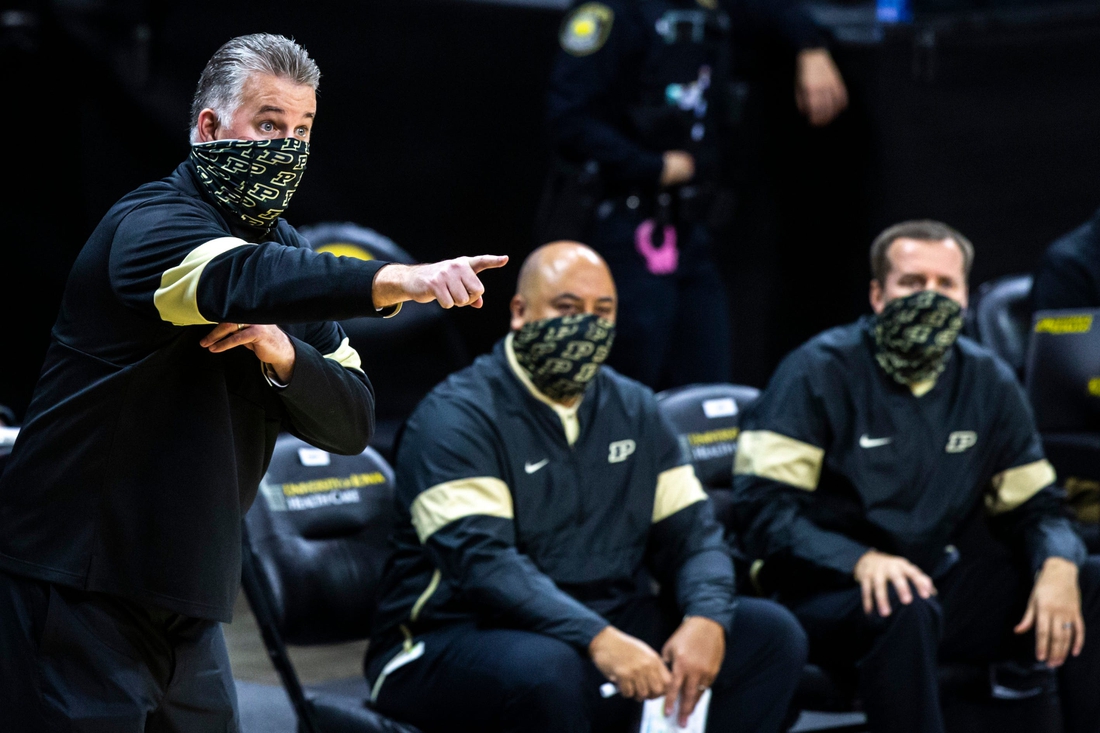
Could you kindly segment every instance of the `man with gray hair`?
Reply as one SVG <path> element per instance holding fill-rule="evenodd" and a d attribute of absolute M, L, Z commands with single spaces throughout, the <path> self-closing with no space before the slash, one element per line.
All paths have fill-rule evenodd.
<path fill-rule="evenodd" d="M 962 234 L 939 221 L 906 221 L 882 231 L 871 246 L 870 315 L 818 335 L 785 357 L 760 398 L 742 415 L 734 471 L 735 522 L 748 554 L 756 559 L 753 576 L 759 591 L 780 600 L 796 614 L 810 637 L 810 660 L 839 673 L 852 675 L 873 732 L 943 733 L 938 674 L 940 661 L 995 663 L 1011 659 L 1056 670 L 1066 731 L 1100 731 L 1100 644 L 1085 644 L 1086 626 L 1100 627 L 1100 558 L 1089 557 L 1069 518 L 1053 469 L 1046 459 L 1025 396 L 1009 365 L 960 333 L 974 248 Z"/>
<path fill-rule="evenodd" d="M 191 155 L 170 176 L 137 188 L 110 208 L 73 264 L 39 380 L 0 485 L 0 705 L 6 732 L 95 731 L 238 731 L 236 697 L 220 623 L 230 620 L 240 578 L 240 520 L 253 500 L 280 431 L 287 431 L 332 453 L 353 454 L 364 450 L 374 430 L 374 391 L 338 321 L 357 316 L 393 317 L 405 300 L 480 308 L 483 289 L 478 272 L 506 264 L 507 257 L 485 255 L 412 266 L 319 254 L 281 217 L 304 172 L 316 109 L 317 65 L 297 43 L 285 37 L 261 34 L 233 38 L 215 53 L 202 74 L 191 112 Z"/>

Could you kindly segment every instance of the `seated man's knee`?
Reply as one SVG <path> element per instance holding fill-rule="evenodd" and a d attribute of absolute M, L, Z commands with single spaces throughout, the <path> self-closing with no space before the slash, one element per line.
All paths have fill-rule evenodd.
<path fill-rule="evenodd" d="M 771 641 L 773 653 L 787 665 L 793 667 L 800 668 L 807 662 L 809 641 L 805 630 L 791 611 L 778 603 L 769 603 L 756 613 L 759 621 Z"/>
<path fill-rule="evenodd" d="M 585 683 L 588 671 L 588 660 L 577 649 L 556 639 L 536 636 L 523 656 L 512 668 L 515 672 L 505 680 L 507 703 L 519 710 L 538 711 L 553 714 L 563 708 L 576 709 L 583 706 Z"/>
<path fill-rule="evenodd" d="M 758 660 L 752 666 L 765 665 L 788 670 L 795 675 L 799 674 L 808 659 L 808 636 L 795 615 L 783 605 L 767 600 L 752 598 L 740 598 L 735 615 L 731 643 L 740 646 L 750 639 L 756 648 L 749 653 Z M 727 659 L 737 655 L 737 651 L 732 656 L 728 650 Z"/>
<path fill-rule="evenodd" d="M 889 594 L 890 613 L 886 616 L 882 616 L 877 609 L 870 615 L 876 620 L 875 624 L 884 630 L 903 627 L 907 630 L 938 637 L 941 633 L 943 609 L 936 598 L 922 598 L 914 592 L 910 603 L 903 603 L 894 588 L 890 587 Z"/>

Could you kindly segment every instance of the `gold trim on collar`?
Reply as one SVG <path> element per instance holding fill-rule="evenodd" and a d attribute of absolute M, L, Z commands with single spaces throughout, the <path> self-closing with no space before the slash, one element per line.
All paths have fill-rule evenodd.
<path fill-rule="evenodd" d="M 937 380 L 934 376 L 932 378 L 913 383 L 909 385 L 910 391 L 915 397 L 919 398 L 930 392 L 935 387 Z"/>
<path fill-rule="evenodd" d="M 576 441 L 579 435 L 579 427 L 578 409 L 584 398 L 583 394 L 579 397 L 574 405 L 568 407 L 554 401 L 539 391 L 535 386 L 516 358 L 513 347 L 513 341 L 514 333 L 509 333 L 506 338 L 504 347 L 509 365 L 513 373 L 531 395 L 548 406 L 555 411 L 561 421 L 569 445 L 572 446 Z"/>

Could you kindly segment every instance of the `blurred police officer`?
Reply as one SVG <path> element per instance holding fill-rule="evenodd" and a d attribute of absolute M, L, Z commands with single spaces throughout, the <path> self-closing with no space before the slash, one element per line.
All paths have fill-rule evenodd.
<path fill-rule="evenodd" d="M 614 367 L 656 389 L 697 381 L 722 381 L 731 378 L 731 349 L 725 287 L 712 262 L 707 222 L 724 176 L 739 105 L 731 74 L 733 30 L 776 28 L 797 52 L 796 103 L 813 125 L 826 125 L 847 105 L 847 92 L 819 31 L 797 5 L 786 0 L 764 3 L 741 0 L 611 0 L 578 4 L 567 14 L 560 32 L 560 49 L 551 74 L 548 113 L 557 159 L 541 215 L 545 228 L 539 237 L 570 236 L 588 242 L 604 256 L 613 271 L 623 307 Z"/>

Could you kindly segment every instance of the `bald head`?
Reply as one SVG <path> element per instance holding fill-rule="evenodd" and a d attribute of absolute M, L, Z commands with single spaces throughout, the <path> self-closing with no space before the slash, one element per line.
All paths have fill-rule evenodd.
<path fill-rule="evenodd" d="M 519 273 L 516 293 L 511 302 L 512 319 L 511 328 L 516 331 L 526 323 L 556 316 L 592 313 L 614 321 L 617 302 L 615 286 L 606 262 L 591 248 L 579 242 L 567 241 L 556 241 L 538 247 L 524 260 Z"/>

